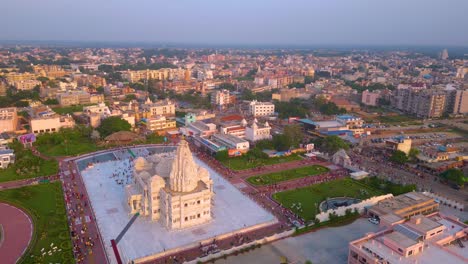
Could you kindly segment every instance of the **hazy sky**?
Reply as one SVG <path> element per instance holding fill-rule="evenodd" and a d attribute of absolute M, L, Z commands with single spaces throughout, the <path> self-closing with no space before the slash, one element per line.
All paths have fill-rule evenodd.
<path fill-rule="evenodd" d="M 317 45 L 324 44 L 444 45 L 468 46 L 468 0 L 165 0 L 9 0 L 1 3 L 0 28 L 0 40 L 65 40 L 88 41 L 158 42 L 217 44 L 275 44 Z"/>

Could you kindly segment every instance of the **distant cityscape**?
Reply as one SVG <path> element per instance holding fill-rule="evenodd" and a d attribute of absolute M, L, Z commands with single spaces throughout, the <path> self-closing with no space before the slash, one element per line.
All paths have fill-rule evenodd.
<path fill-rule="evenodd" d="M 15 43 L 9 41 L 0 46 L 0 256 L 3 263 L 380 263 L 468 263 L 468 209 L 468 53 L 462 48 L 378 48 L 174 47 L 94 45 Z"/>

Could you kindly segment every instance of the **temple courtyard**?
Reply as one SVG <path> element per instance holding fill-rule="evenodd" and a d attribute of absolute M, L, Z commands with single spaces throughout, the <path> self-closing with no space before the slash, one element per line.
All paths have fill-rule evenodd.
<path fill-rule="evenodd" d="M 201 161 L 195 158 L 195 162 L 208 170 L 213 181 L 214 193 L 211 222 L 190 228 L 170 231 L 158 222 L 153 222 L 142 216 L 138 217 L 118 245 L 119 251 L 123 261 L 127 263 L 133 260 L 140 260 L 146 257 L 162 255 L 179 250 L 199 246 L 200 242 L 207 243 L 212 240 L 223 235 L 237 233 L 278 222 L 275 217 L 242 193 L 227 181 Z M 106 251 L 111 263 L 116 263 L 115 257 L 110 244 L 111 239 L 115 239 L 132 217 L 129 213 L 124 187 L 133 181 L 132 170 L 132 165 L 129 159 L 121 156 L 116 159 L 106 159 L 85 169 L 81 173 L 105 246 Z"/>

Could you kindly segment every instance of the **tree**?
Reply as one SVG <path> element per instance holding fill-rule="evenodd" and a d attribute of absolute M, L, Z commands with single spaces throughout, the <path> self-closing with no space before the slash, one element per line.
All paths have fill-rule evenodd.
<path fill-rule="evenodd" d="M 95 130 L 94 129 L 91 133 L 90 138 L 94 141 L 96 142 L 97 141 L 100 139 L 100 135 L 99 131 Z"/>
<path fill-rule="evenodd" d="M 102 137 L 106 137 L 111 134 L 120 131 L 129 131 L 131 130 L 131 126 L 127 121 L 116 116 L 112 116 L 114 117 L 109 117 L 105 119 L 101 122 L 101 124 L 97 129 L 101 135 Z"/>
<path fill-rule="evenodd" d="M 443 178 L 460 186 L 462 186 L 466 183 L 468 182 L 468 177 L 466 176 L 464 176 L 463 172 L 460 170 L 455 168 L 451 168 L 441 173 L 439 176 Z"/>
<path fill-rule="evenodd" d="M 44 102 L 45 105 L 58 105 L 59 103 L 57 99 L 49 99 L 51 98 L 48 99 L 45 101 Z"/>
<path fill-rule="evenodd" d="M 289 140 L 287 136 L 283 134 L 278 134 L 273 136 L 273 144 L 276 150 L 281 151 L 289 150 L 290 144 Z"/>
<path fill-rule="evenodd" d="M 288 138 L 289 147 L 293 147 L 296 148 L 300 146 L 298 145 L 302 142 L 303 136 L 302 130 L 300 126 L 296 124 L 292 124 L 294 125 L 289 125 L 284 127 L 284 132 L 283 130 L 284 135 Z"/>
<path fill-rule="evenodd" d="M 236 88 L 233 84 L 229 83 L 222 83 L 219 85 L 219 89 L 225 89 L 231 91 L 235 91 L 236 89 Z"/>
<path fill-rule="evenodd" d="M 415 160 L 417 156 L 417 154 L 418 156 L 420 152 L 419 149 L 413 148 L 411 148 L 409 152 L 408 156 L 410 160 Z"/>
<path fill-rule="evenodd" d="M 104 94 L 104 87 L 102 86 L 100 86 L 96 88 L 97 93 L 102 94 Z"/>
<path fill-rule="evenodd" d="M 341 149 L 345 149 L 345 150 L 349 149 L 349 145 L 341 138 L 337 136 L 333 135 L 334 136 L 328 136 L 324 138 L 322 142 L 321 141 L 319 145 L 323 148 L 322 149 L 325 151 L 329 153 L 334 153 L 339 150 Z"/>
<path fill-rule="evenodd" d="M 408 156 L 403 151 L 397 150 L 391 155 L 390 160 L 394 162 L 399 164 L 403 164 L 407 162 L 408 160 Z"/>
<path fill-rule="evenodd" d="M 224 161 L 228 159 L 229 158 L 228 151 L 229 150 L 221 150 L 223 151 L 218 151 L 215 156 L 215 159 L 219 161 Z"/>
<path fill-rule="evenodd" d="M 137 98 L 135 94 L 127 94 L 125 97 L 124 101 L 127 102 L 129 102 L 133 100 L 136 100 Z"/>

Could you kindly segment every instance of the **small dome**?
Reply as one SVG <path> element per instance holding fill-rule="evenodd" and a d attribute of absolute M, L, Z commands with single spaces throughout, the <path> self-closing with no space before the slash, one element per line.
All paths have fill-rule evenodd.
<path fill-rule="evenodd" d="M 165 181 L 162 177 L 158 175 L 155 175 L 151 177 L 151 183 L 152 187 L 158 187 L 163 188 L 165 185 Z"/>
<path fill-rule="evenodd" d="M 143 157 L 139 157 L 134 160 L 134 167 L 136 172 L 144 171 L 146 170 L 150 170 L 151 168 L 151 163 L 150 163 Z"/>

